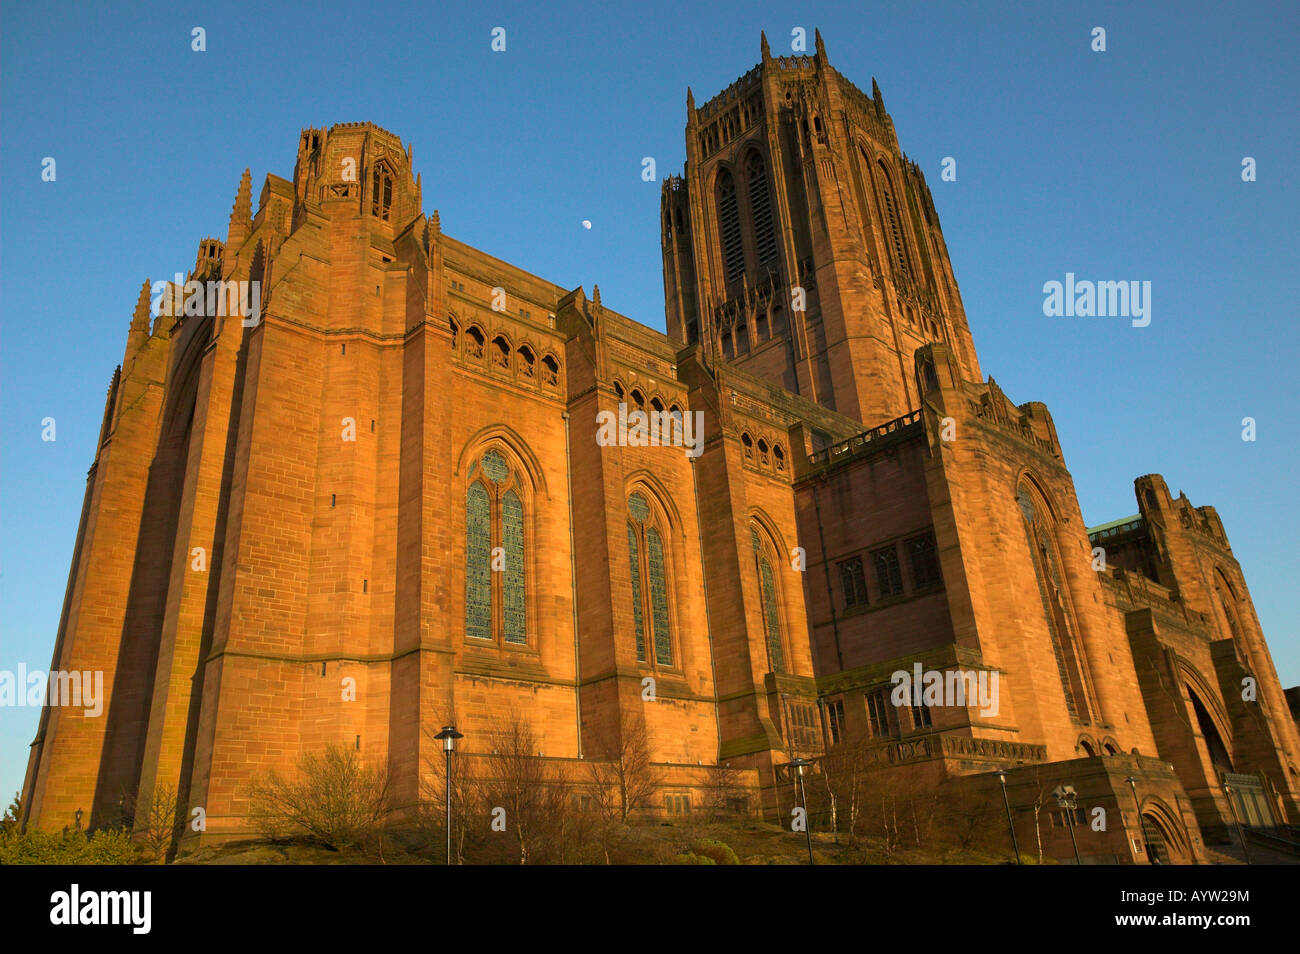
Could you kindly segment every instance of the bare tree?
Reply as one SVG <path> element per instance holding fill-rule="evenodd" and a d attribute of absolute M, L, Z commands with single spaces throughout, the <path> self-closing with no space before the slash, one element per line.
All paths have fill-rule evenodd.
<path fill-rule="evenodd" d="M 560 820 L 547 812 L 558 810 L 561 817 L 566 813 L 563 804 L 557 803 L 549 791 L 556 781 L 538 753 L 536 737 L 528 720 L 515 709 L 492 734 L 493 755 L 485 760 L 485 769 L 480 785 L 484 804 L 493 820 L 500 819 L 513 838 L 521 865 L 540 860 L 547 841 L 548 829 Z"/>
<path fill-rule="evenodd" d="M 602 791 L 612 792 L 616 800 L 619 819 L 624 825 L 633 813 L 643 810 L 657 790 L 661 780 L 661 772 L 653 766 L 644 722 L 623 716 L 616 738 L 605 737 L 599 750 L 607 756 L 602 760 L 595 760 L 588 765 L 593 785 Z"/>
<path fill-rule="evenodd" d="M 184 821 L 183 817 L 178 817 L 178 796 L 176 787 L 172 782 L 154 786 L 152 793 L 143 800 L 144 805 L 138 805 L 135 812 L 136 832 L 141 838 L 155 863 L 165 863 L 169 852 L 179 834 Z"/>
<path fill-rule="evenodd" d="M 861 793 L 866 765 L 865 761 L 864 740 L 856 736 L 844 735 L 840 742 L 830 746 L 818 761 L 818 792 L 824 794 L 828 826 L 838 844 L 842 828 L 847 831 L 850 842 L 854 839 L 861 802 Z"/>
<path fill-rule="evenodd" d="M 875 761 L 869 738 L 858 733 L 845 733 L 839 743 L 830 747 L 819 760 L 820 785 L 813 789 L 824 795 L 827 805 L 828 826 L 838 841 L 841 832 L 846 832 L 849 844 L 854 844 L 860 832 L 863 811 L 867 804 L 869 775 L 874 769 Z"/>
<path fill-rule="evenodd" d="M 742 773 L 729 762 L 709 767 L 705 795 L 705 810 L 712 819 L 717 820 L 746 812 L 748 807 L 748 794 L 741 783 Z"/>
<path fill-rule="evenodd" d="M 1038 864 L 1042 865 L 1044 856 L 1040 822 L 1041 811 L 1048 805 L 1047 801 L 1050 796 L 1045 784 L 1041 778 L 1041 769 L 1035 768 L 1035 779 L 1036 795 L 1030 805 L 1034 820 Z"/>
<path fill-rule="evenodd" d="M 329 848 L 338 849 L 360 845 L 380 835 L 391 811 L 388 773 L 386 768 L 366 769 L 353 748 L 330 745 L 323 754 L 307 753 L 299 760 L 297 780 L 287 780 L 273 770 L 250 788 L 250 817 L 255 827 L 267 837 L 304 836 Z"/>
<path fill-rule="evenodd" d="M 611 853 L 623 840 L 627 833 L 621 806 L 623 801 L 617 790 L 617 786 L 611 782 L 612 771 L 598 761 L 588 761 L 587 766 L 589 780 L 583 792 L 586 806 L 584 813 L 589 816 L 588 829 L 605 865 L 611 864 Z"/>
<path fill-rule="evenodd" d="M 939 818 L 939 834 L 944 841 L 963 851 L 989 844 L 994 840 L 993 832 L 998 820 L 998 806 L 994 792 L 975 788 L 968 779 L 951 779 L 942 786 L 939 793 L 942 809 Z"/>

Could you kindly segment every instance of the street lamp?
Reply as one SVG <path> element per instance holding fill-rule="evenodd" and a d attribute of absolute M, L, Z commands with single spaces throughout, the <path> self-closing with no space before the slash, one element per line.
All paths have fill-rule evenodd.
<path fill-rule="evenodd" d="M 74 813 L 76 829 L 77 831 L 81 831 L 81 826 L 83 815 L 83 809 L 79 808 Z"/>
<path fill-rule="evenodd" d="M 443 742 L 446 760 L 445 781 L 446 811 L 446 865 L 451 866 L 452 848 L 452 796 L 451 759 L 455 740 L 463 738 L 463 734 L 457 731 L 454 725 L 447 725 L 434 737 Z"/>
<path fill-rule="evenodd" d="M 1062 811 L 1066 814 L 1066 823 L 1069 830 L 1076 862 L 1076 866 L 1081 864 L 1076 837 L 1074 832 L 1075 814 L 1077 807 L 1077 799 L 1075 790 L 1072 786 L 1061 784 L 1052 793 Z"/>
<path fill-rule="evenodd" d="M 1252 864 L 1249 854 L 1246 841 L 1232 795 L 1232 790 L 1230 784 L 1225 781 L 1222 787 L 1227 798 L 1239 839 L 1242 847 L 1244 858 L 1247 864 Z"/>
<path fill-rule="evenodd" d="M 810 825 L 804 781 L 805 769 L 813 764 L 809 761 L 799 757 L 781 767 L 791 770 L 797 773 L 798 785 L 801 800 L 804 811 L 804 828 L 810 865 L 815 865 L 811 840 Z"/>
<path fill-rule="evenodd" d="M 999 769 L 995 774 L 999 777 L 1008 823 L 1016 864 L 1020 865 L 1022 862 L 1018 847 L 1018 842 L 1015 831 L 1006 788 L 1008 772 L 1004 769 Z"/>
<path fill-rule="evenodd" d="M 1143 834 L 1140 801 L 1136 789 L 1137 778 L 1131 775 L 1126 777 L 1124 781 L 1129 785 L 1133 795 L 1137 817 L 1137 821 L 1139 834 L 1143 836 L 1143 843 L 1145 846 L 1145 835 Z"/>

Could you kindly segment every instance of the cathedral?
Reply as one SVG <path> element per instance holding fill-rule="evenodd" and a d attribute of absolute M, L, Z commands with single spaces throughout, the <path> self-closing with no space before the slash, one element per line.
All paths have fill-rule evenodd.
<path fill-rule="evenodd" d="M 85 811 L 90 825 L 106 823 L 121 800 L 175 790 L 184 815 L 202 807 L 207 825 L 193 843 L 247 833 L 250 785 L 267 771 L 291 772 L 302 755 L 342 744 L 388 770 L 397 805 L 410 807 L 442 755 L 433 733 L 454 718 L 465 759 L 492 759 L 494 727 L 523 712 L 542 756 L 566 772 L 612 755 L 624 733 L 642 731 L 660 775 L 654 811 L 689 812 L 720 765 L 737 772 L 749 811 L 789 824 L 793 758 L 817 762 L 852 740 L 909 785 L 958 784 L 1006 806 L 1023 843 L 1034 836 L 1028 806 L 1042 791 L 1067 784 L 1078 794 L 1078 849 L 1094 863 L 1199 863 L 1240 824 L 1264 828 L 1300 821 L 1300 741 L 1243 576 L 1214 507 L 1195 505 L 1154 473 L 1135 480 L 1136 514 L 1088 528 L 1047 406 L 1015 402 L 982 372 L 931 193 L 920 168 L 903 154 L 877 84 L 869 96 L 831 66 L 819 34 L 814 55 L 773 56 L 763 37 L 760 63 L 704 104 L 687 91 L 684 172 L 662 182 L 661 227 L 666 335 L 612 309 L 597 289 L 563 288 L 454 239 L 425 208 L 409 145 L 370 122 L 303 130 L 291 179 L 268 173 L 256 201 L 245 170 L 224 239 L 203 238 L 193 270 L 174 282 L 144 283 L 110 386 L 81 516 L 50 669 L 105 673 L 103 713 L 47 705 L 31 750 L 22 803 L 27 824 L 57 831 Z M 1069 855 L 1064 828 L 1046 832 L 1052 854 Z"/>

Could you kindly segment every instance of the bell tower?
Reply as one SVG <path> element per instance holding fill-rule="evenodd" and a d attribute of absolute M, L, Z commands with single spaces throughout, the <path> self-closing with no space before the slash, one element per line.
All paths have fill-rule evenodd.
<path fill-rule="evenodd" d="M 869 97 L 831 67 L 818 30 L 815 55 L 773 57 L 764 34 L 759 65 L 699 108 L 688 90 L 685 173 L 665 179 L 661 199 L 661 230 L 668 333 L 686 344 L 699 343 L 708 362 L 723 360 L 872 426 L 904 414 L 919 406 L 913 360 L 915 350 L 932 340 L 950 345 L 964 378 L 980 380 L 977 358 L 931 194 L 918 166 L 903 156 L 877 84 Z"/>

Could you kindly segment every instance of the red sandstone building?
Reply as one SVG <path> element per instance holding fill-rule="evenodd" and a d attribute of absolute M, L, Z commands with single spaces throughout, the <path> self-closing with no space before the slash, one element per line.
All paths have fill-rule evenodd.
<path fill-rule="evenodd" d="M 428 730 L 454 711 L 467 751 L 487 757 L 486 738 L 511 710 L 527 713 L 546 759 L 600 759 L 623 726 L 644 724 L 673 811 L 690 803 L 711 766 L 741 766 L 758 808 L 775 817 L 790 805 L 781 763 L 867 736 L 882 764 L 931 785 L 955 776 L 995 798 L 1000 768 L 1021 827 L 1033 792 L 1062 781 L 1111 814 L 1107 831 L 1077 830 L 1092 861 L 1197 860 L 1240 819 L 1264 826 L 1300 818 L 1300 742 L 1241 572 L 1213 507 L 1195 507 L 1154 474 L 1136 480 L 1138 515 L 1087 529 L 1049 412 L 1042 403 L 1015 404 L 982 375 L 934 204 L 919 168 L 903 156 L 878 88 L 868 97 L 830 66 L 819 36 L 815 56 L 771 57 L 701 107 L 688 94 L 685 173 L 663 183 L 662 234 L 667 336 L 609 309 L 594 292 L 556 286 L 444 235 L 400 139 L 366 122 L 303 131 L 292 179 L 267 175 L 255 211 L 245 171 L 224 242 L 205 238 L 190 279 L 259 282 L 260 318 L 152 315 L 147 282 L 110 387 L 51 668 L 104 671 L 110 699 L 101 718 L 49 706 L 32 748 L 23 801 L 27 822 L 58 829 L 84 808 L 94 825 L 122 799 L 174 785 L 185 808 L 204 807 L 209 838 L 244 831 L 251 780 L 330 744 L 349 744 L 390 769 L 399 800 L 410 805 L 438 752 Z M 997 674 L 997 712 L 966 705 L 893 704 L 891 674 L 920 664 L 928 671 Z M 597 417 L 619 409 L 703 418 L 698 457 L 678 447 L 598 444 Z"/>

